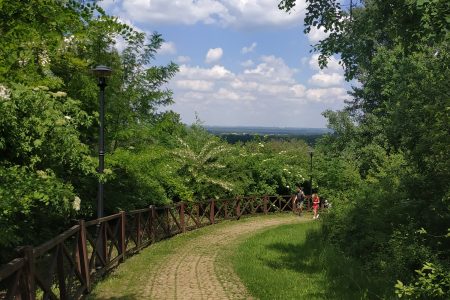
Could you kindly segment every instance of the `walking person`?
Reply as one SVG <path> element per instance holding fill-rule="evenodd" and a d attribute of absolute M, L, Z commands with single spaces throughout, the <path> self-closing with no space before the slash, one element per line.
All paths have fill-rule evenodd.
<path fill-rule="evenodd" d="M 313 207 L 314 215 L 313 219 L 317 219 L 319 217 L 318 210 L 320 202 L 320 198 L 318 197 L 317 193 L 314 193 L 312 196 L 313 203 Z"/>
<path fill-rule="evenodd" d="M 294 203 L 295 203 L 297 207 L 297 211 L 300 213 L 297 215 L 301 216 L 302 214 L 303 209 L 303 205 L 305 197 L 304 193 L 301 187 L 301 186 L 298 185 L 296 188 L 297 189 L 296 192 L 297 192 L 296 194 Z"/>

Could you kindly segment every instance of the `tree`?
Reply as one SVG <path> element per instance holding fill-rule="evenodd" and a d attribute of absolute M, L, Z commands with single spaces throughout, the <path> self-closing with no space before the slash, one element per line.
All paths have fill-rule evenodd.
<path fill-rule="evenodd" d="M 364 180 L 359 188 L 361 192 L 354 195 L 358 202 L 345 208 L 343 213 L 330 223 L 330 234 L 344 234 L 335 240 L 347 241 L 345 231 L 349 232 L 365 241 L 362 245 L 348 245 L 338 242 L 349 254 L 364 256 L 366 245 L 382 245 L 371 251 L 365 263 L 374 272 L 382 267 L 395 278 L 407 278 L 408 270 L 412 272 L 425 261 L 431 261 L 438 266 L 450 266 L 449 240 L 437 240 L 417 236 L 414 231 L 424 227 L 433 236 L 442 236 L 450 225 L 449 174 L 450 158 L 448 126 L 450 119 L 448 104 L 450 89 L 449 82 L 450 2 L 438 0 L 359 1 L 357 6 L 346 9 L 334 0 L 308 0 L 305 21 L 305 32 L 309 32 L 312 27 L 323 27 L 330 35 L 314 46 L 313 50 L 320 53 L 320 65 L 325 68 L 328 57 L 339 54 L 348 80 L 357 79 L 361 84 L 350 93 L 354 97 L 348 104 L 345 112 L 327 113 L 331 125 L 337 129 L 334 136 L 326 138 L 330 145 L 323 148 L 336 157 L 347 155 L 351 152 Z M 391 214 L 378 213 L 374 218 L 367 212 L 389 204 Z M 285 0 L 280 2 L 279 8 L 288 11 L 295 7 L 296 0 Z M 415 254 L 406 257 L 404 251 Z M 365 225 L 354 227 L 363 221 Z"/>

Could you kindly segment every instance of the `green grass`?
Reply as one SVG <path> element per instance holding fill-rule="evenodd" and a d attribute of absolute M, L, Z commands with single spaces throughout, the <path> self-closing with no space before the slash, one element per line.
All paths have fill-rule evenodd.
<path fill-rule="evenodd" d="M 236 246 L 228 248 L 221 259 L 223 263 L 227 261 L 232 263 L 237 273 L 252 295 L 260 299 L 379 299 L 379 283 L 368 277 L 360 270 L 355 262 L 345 259 L 329 246 L 325 244 L 320 235 L 320 222 L 310 222 L 306 223 L 280 226 L 254 235 Z"/>

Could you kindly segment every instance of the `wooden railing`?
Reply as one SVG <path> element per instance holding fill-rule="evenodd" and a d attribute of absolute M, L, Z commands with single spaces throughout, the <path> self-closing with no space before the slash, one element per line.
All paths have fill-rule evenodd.
<path fill-rule="evenodd" d="M 297 211 L 293 204 L 294 198 L 290 196 L 256 196 L 188 203 L 182 202 L 162 207 L 151 206 L 148 208 L 119 213 L 94 220 L 88 221 L 80 220 L 76 225 L 49 241 L 35 248 L 28 246 L 22 247 L 19 251 L 21 257 L 15 259 L 0 268 L 0 299 L 78 299 L 89 293 L 93 282 L 112 268 L 143 248 L 162 239 L 184 232 L 219 222 L 223 220 L 238 219 L 244 215 L 265 214 L 284 211 Z"/>

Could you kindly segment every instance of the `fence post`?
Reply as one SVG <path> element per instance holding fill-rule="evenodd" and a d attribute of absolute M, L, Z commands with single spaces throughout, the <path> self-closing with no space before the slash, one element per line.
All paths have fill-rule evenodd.
<path fill-rule="evenodd" d="M 184 202 L 180 202 L 180 218 L 181 232 L 186 232 L 185 215 L 185 206 Z"/>
<path fill-rule="evenodd" d="M 268 197 L 266 194 L 263 198 L 263 208 L 264 214 L 267 214 L 268 212 L 267 206 L 268 202 Z"/>
<path fill-rule="evenodd" d="M 167 225 L 167 237 L 170 237 L 171 235 L 171 229 L 169 215 L 169 208 L 165 207 L 167 208 L 164 208 L 165 216 L 165 222 Z"/>
<path fill-rule="evenodd" d="M 210 224 L 214 224 L 215 220 L 214 221 L 215 215 L 215 201 L 213 200 L 211 200 L 210 205 Z"/>
<path fill-rule="evenodd" d="M 80 263 L 80 273 L 85 283 L 86 287 L 86 292 L 89 293 L 90 291 L 90 280 L 89 265 L 89 261 L 87 251 L 86 232 L 85 221 L 83 220 L 79 220 L 79 225 L 80 227 L 78 239 L 78 247 Z"/>
<path fill-rule="evenodd" d="M 120 262 L 122 262 L 125 260 L 126 248 L 126 214 L 123 210 L 119 213 L 121 214 L 120 219 L 119 238 L 119 254 L 121 255 Z"/>
<path fill-rule="evenodd" d="M 103 224 L 100 225 L 101 227 L 100 233 L 101 249 L 100 249 L 102 257 L 104 258 L 105 264 L 104 268 L 105 267 L 109 264 L 109 261 L 107 247 L 107 239 L 108 241 L 107 234 L 107 230 L 106 226 L 108 225 L 108 221 L 104 221 Z"/>
<path fill-rule="evenodd" d="M 151 210 L 151 218 L 150 222 L 151 230 L 151 235 L 152 243 L 155 243 L 156 239 L 156 228 L 155 223 L 156 213 L 154 205 L 152 205 L 150 206 Z"/>
<path fill-rule="evenodd" d="M 60 299 L 66 299 L 68 298 L 64 273 L 64 259 L 63 255 L 64 255 L 63 251 L 62 244 L 57 245 L 57 276 L 59 285 L 59 289 Z"/>
<path fill-rule="evenodd" d="M 140 250 L 141 242 L 141 212 L 138 212 L 136 222 L 136 231 L 137 247 L 138 251 Z"/>
<path fill-rule="evenodd" d="M 295 213 L 297 212 L 295 200 L 295 195 L 292 195 L 291 198 L 292 208 L 292 212 Z"/>
<path fill-rule="evenodd" d="M 224 219 L 228 219 L 228 201 L 226 200 L 222 203 L 224 203 Z"/>
<path fill-rule="evenodd" d="M 251 199 L 250 202 L 250 207 L 251 211 L 250 214 L 253 215 L 256 213 L 255 204 L 256 206 L 256 196 L 253 196 L 249 199 Z"/>
<path fill-rule="evenodd" d="M 25 290 L 21 292 L 22 299 L 33 300 L 35 300 L 36 295 L 35 294 L 35 282 L 34 278 L 35 270 L 35 264 L 33 252 L 33 248 L 30 246 L 26 246 L 22 248 L 22 252 L 26 261 L 25 272 L 24 276 L 25 280 L 25 287 L 24 285 Z"/>
<path fill-rule="evenodd" d="M 239 219 L 241 215 L 240 206 L 240 198 L 238 198 L 240 197 L 236 198 L 236 211 L 237 219 Z"/>

